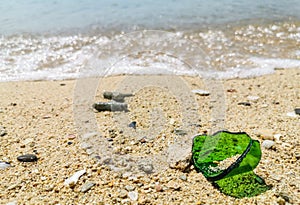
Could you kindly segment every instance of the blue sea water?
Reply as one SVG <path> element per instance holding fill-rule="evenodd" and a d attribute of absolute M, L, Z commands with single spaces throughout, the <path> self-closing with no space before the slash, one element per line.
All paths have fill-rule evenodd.
<path fill-rule="evenodd" d="M 272 72 L 274 67 L 300 67 L 300 0 L 268 0 L 264 1 L 254 0 L 215 0 L 211 1 L 199 0 L 187 0 L 183 1 L 175 0 L 154 1 L 146 0 L 47 0 L 7 0 L 0 2 L 0 81 L 23 80 L 58 79 L 73 78 L 80 77 L 82 73 L 97 75 L 101 69 L 105 70 L 105 66 L 115 66 L 110 74 L 129 73 L 160 73 L 169 72 L 179 74 L 192 74 L 196 70 L 220 77 L 246 77 L 260 75 Z M 188 63 L 192 65 L 193 71 L 186 68 Z"/>

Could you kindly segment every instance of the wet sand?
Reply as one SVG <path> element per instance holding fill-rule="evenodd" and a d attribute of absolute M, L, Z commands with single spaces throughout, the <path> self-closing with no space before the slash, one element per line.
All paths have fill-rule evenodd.
<path fill-rule="evenodd" d="M 300 107 L 300 69 L 283 69 L 269 75 L 250 79 L 236 79 L 223 81 L 224 106 L 225 114 L 224 128 L 232 132 L 245 131 L 253 138 L 262 142 L 267 139 L 274 141 L 275 145 L 269 149 L 262 147 L 262 159 L 255 171 L 258 175 L 265 179 L 266 183 L 273 186 L 271 190 L 252 198 L 237 199 L 224 195 L 216 189 L 199 173 L 192 168 L 189 172 L 185 173 L 177 169 L 165 168 L 152 174 L 146 175 L 127 175 L 123 173 L 112 171 L 88 155 L 82 147 L 82 140 L 75 124 L 73 101 L 76 80 L 60 81 L 13 82 L 0 83 L 0 126 L 4 126 L 7 134 L 0 138 L 0 161 L 10 162 L 12 167 L 0 170 L 0 203 L 16 202 L 16 204 L 184 204 L 300 204 L 299 196 L 300 172 L 299 159 L 300 155 L 299 142 L 300 130 L 300 116 L 292 117 L 287 116 L 288 112 L 293 112 L 296 107 Z M 120 128 L 116 122 L 118 114 L 109 112 L 99 113 L 94 112 L 88 105 L 87 111 L 95 115 L 99 130 L 104 138 L 112 138 L 119 152 L 129 153 L 134 155 L 158 153 L 177 137 L 173 129 L 187 129 L 182 122 L 185 111 L 181 109 L 182 103 L 169 93 L 167 88 L 151 86 L 135 92 L 135 96 L 127 100 L 130 110 L 127 114 L 129 121 L 137 121 L 137 128 L 149 133 L 149 118 L 148 110 L 160 106 L 168 124 L 150 140 L 137 144 L 130 144 L 128 132 L 114 132 L 112 137 L 112 130 Z M 200 120 L 194 128 L 195 133 L 211 132 L 212 125 L 216 119 L 212 119 L 214 108 L 211 101 L 212 93 L 209 97 L 193 94 L 198 104 L 196 111 L 200 116 Z M 101 93 L 116 86 L 126 76 L 120 76 L 107 79 L 99 88 L 94 101 L 102 100 Z M 197 78 L 185 77 L 183 78 L 190 90 L 197 89 L 208 90 L 209 82 L 203 82 Z M 84 169 L 87 171 L 73 188 L 64 185 L 65 180 L 76 172 Z M 35 162 L 22 163 L 16 160 L 18 156 L 29 153 L 38 155 L 39 160 Z M 82 185 L 87 182 L 92 182 L 96 184 L 86 193 L 80 192 Z M 238 104 L 242 102 L 249 102 L 250 106 Z M 133 198 L 138 193 L 138 199 Z M 224 116 L 219 112 L 219 117 Z"/>

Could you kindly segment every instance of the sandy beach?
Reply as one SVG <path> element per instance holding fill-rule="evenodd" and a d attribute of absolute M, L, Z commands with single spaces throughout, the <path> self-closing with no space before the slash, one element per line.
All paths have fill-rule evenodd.
<path fill-rule="evenodd" d="M 262 158 L 255 172 L 264 179 L 268 185 L 273 185 L 270 190 L 260 195 L 250 198 L 237 199 L 223 194 L 206 180 L 204 176 L 193 169 L 186 173 L 174 168 L 164 167 L 159 171 L 150 174 L 130 176 L 120 172 L 113 171 L 93 158 L 97 152 L 90 155 L 82 147 L 83 140 L 75 125 L 73 104 L 76 80 L 57 81 L 5 82 L 0 82 L 0 126 L 8 133 L 0 137 L 0 161 L 8 162 L 13 166 L 0 170 L 0 204 L 6 204 L 10 202 L 14 204 L 200 204 L 300 204 L 300 166 L 299 162 L 300 152 L 299 143 L 300 129 L 300 115 L 290 116 L 286 113 L 293 113 L 295 108 L 300 108 L 300 69 L 277 69 L 273 74 L 247 79 L 239 79 L 223 80 L 224 109 L 225 113 L 219 113 L 218 117 L 225 115 L 224 128 L 233 132 L 245 131 L 254 139 L 258 139 L 262 144 L 264 140 L 271 140 L 275 144 L 270 148 L 262 147 Z M 130 131 L 138 132 L 131 128 L 122 130 L 118 125 L 118 113 L 104 112 L 99 114 L 93 110 L 90 104 L 86 105 L 89 112 L 95 116 L 99 130 L 104 138 L 113 141 L 112 148 L 119 153 L 145 156 L 161 151 L 169 143 L 177 139 L 178 135 L 173 130 L 178 129 L 186 130 L 191 129 L 197 133 L 211 132 L 213 110 L 211 98 L 212 94 L 208 96 L 203 96 L 192 93 L 191 90 L 196 89 L 208 90 L 209 82 L 204 82 L 194 77 L 182 77 L 199 106 L 195 112 L 199 114 L 200 120 L 195 120 L 190 128 L 184 127 L 185 113 L 191 112 L 187 110 L 182 111 L 182 103 L 172 95 L 167 87 L 152 86 L 141 89 L 132 97 L 127 100 L 130 112 L 124 113 L 119 117 L 127 116 L 129 121 L 136 121 L 141 133 L 149 133 L 149 122 L 153 117 L 149 117 L 148 110 L 159 106 L 168 122 L 161 131 L 154 134 L 150 140 L 139 138 L 139 143 L 131 143 Z M 104 79 L 95 96 L 95 102 L 104 100 L 102 94 L 104 90 L 114 89 L 126 76 L 119 76 Z M 86 170 L 85 174 L 81 176 L 73 188 L 64 185 L 65 180 L 79 170 Z M 38 158 L 37 162 L 18 162 L 17 157 L 24 154 L 35 154 Z M 84 193 L 81 190 L 83 185 L 90 182 L 95 186 Z M 123 92 L 130 92 L 130 89 L 126 90 L 126 85 Z"/>

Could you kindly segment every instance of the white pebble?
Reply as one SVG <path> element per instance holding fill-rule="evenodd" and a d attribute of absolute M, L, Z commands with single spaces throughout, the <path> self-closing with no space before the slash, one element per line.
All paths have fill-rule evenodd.
<path fill-rule="evenodd" d="M 129 198 L 133 201 L 137 201 L 138 199 L 138 192 L 134 191 L 130 191 L 132 192 L 128 192 L 128 194 Z"/>
<path fill-rule="evenodd" d="M 0 169 L 4 169 L 12 166 L 9 164 L 10 163 L 0 161 Z"/>
<path fill-rule="evenodd" d="M 298 115 L 294 112 L 289 112 L 288 111 L 287 116 L 290 117 L 296 118 L 297 116 Z"/>
<path fill-rule="evenodd" d="M 275 133 L 274 138 L 276 141 L 280 141 L 280 139 L 282 136 L 282 134 L 276 134 Z"/>
<path fill-rule="evenodd" d="M 201 96 L 206 96 L 210 95 L 210 92 L 205 90 L 197 89 L 196 90 L 192 90 L 193 93 L 198 94 Z"/>
<path fill-rule="evenodd" d="M 78 181 L 81 176 L 86 173 L 86 170 L 82 170 L 78 171 L 72 175 L 72 176 L 65 180 L 64 185 L 66 186 L 73 187 Z"/>
<path fill-rule="evenodd" d="M 247 98 L 248 100 L 256 102 L 260 97 L 258 96 L 248 96 Z"/>
<path fill-rule="evenodd" d="M 263 147 L 267 149 L 270 149 L 274 144 L 275 146 L 275 142 L 271 140 L 264 140 L 262 144 Z"/>

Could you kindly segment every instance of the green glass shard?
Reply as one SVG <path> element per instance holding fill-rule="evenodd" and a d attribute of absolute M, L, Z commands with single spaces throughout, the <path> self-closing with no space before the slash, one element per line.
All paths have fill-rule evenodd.
<path fill-rule="evenodd" d="M 252 171 L 258 164 L 261 158 L 260 143 L 256 140 L 252 140 L 245 132 L 233 133 L 225 131 L 220 131 L 211 136 L 201 135 L 194 137 L 192 151 L 192 159 L 195 169 L 203 174 L 208 180 L 213 182 L 223 193 L 236 197 L 254 196 L 269 189 L 269 187 L 265 184 L 263 179 L 258 176 Z"/>

